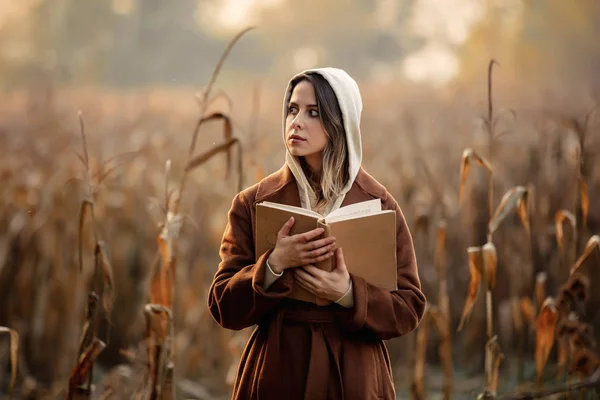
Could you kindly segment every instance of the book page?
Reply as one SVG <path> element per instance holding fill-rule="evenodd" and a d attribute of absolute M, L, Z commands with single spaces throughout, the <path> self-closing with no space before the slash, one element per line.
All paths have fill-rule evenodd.
<path fill-rule="evenodd" d="M 287 211 L 298 214 L 310 216 L 318 218 L 322 218 L 323 216 L 316 212 L 312 210 L 306 209 L 299 207 L 265 201 L 258 204 L 272 208 Z"/>
<path fill-rule="evenodd" d="M 381 199 L 374 199 L 366 201 L 349 205 L 338 209 L 327 215 L 325 219 L 326 223 L 330 223 L 338 221 L 377 213 L 381 211 Z"/>
<path fill-rule="evenodd" d="M 332 224 L 337 222 L 346 221 L 378 215 L 390 213 L 395 213 L 395 211 L 393 210 L 382 210 L 380 211 L 376 211 L 372 213 L 354 213 L 351 215 L 347 215 L 338 217 L 334 217 L 329 220 L 325 221 L 329 224 Z"/>

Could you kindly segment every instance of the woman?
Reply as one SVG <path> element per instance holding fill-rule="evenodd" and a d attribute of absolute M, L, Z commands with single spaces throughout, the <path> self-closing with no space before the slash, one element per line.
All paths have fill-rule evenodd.
<path fill-rule="evenodd" d="M 426 299 L 421 290 L 412 239 L 401 210 L 390 193 L 361 167 L 362 151 L 360 132 L 361 97 L 356 82 L 344 71 L 332 67 L 304 71 L 290 81 L 284 99 L 284 142 L 286 146 L 286 161 L 281 169 L 234 197 L 220 251 L 221 261 L 210 289 L 208 303 L 212 315 L 222 327 L 237 330 L 256 325 L 242 356 L 233 391 L 233 399 L 396 399 L 390 362 L 383 340 L 401 336 L 416 328 L 424 312 Z M 380 198 L 384 209 L 395 210 L 397 221 L 397 290 L 390 292 L 374 286 L 347 271 L 342 249 L 336 249 L 335 238 L 321 239 L 321 230 L 290 236 L 293 218 L 281 228 L 274 248 L 260 255 L 254 254 L 255 206 L 261 200 L 311 208 L 325 215 L 344 205 Z M 294 283 L 333 303 L 325 307 L 288 298 Z M 318 269 L 313 264 L 330 257 L 336 257 L 336 269 L 328 273 Z"/>

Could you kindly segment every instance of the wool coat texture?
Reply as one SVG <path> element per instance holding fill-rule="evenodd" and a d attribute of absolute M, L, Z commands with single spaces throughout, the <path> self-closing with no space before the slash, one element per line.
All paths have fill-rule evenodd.
<path fill-rule="evenodd" d="M 286 163 L 277 171 L 236 195 L 233 199 L 219 252 L 221 259 L 209 291 L 208 306 L 212 316 L 222 327 L 233 330 L 254 327 L 242 355 L 233 389 L 232 399 L 349 400 L 396 399 L 390 360 L 384 341 L 404 335 L 417 327 L 424 313 L 427 299 L 422 292 L 412 238 L 400 206 L 387 189 L 363 169 L 359 127 L 362 104 L 356 83 L 342 70 L 327 68 L 311 70 L 322 75 L 334 90 L 342 112 L 350 160 L 350 180 L 339 197 L 327 206 L 327 213 L 344 206 L 368 200 L 381 199 L 383 210 L 395 210 L 397 254 L 397 290 L 391 292 L 370 284 L 360 277 L 350 274 L 353 300 L 352 308 L 336 304 L 321 306 L 288 298 L 294 283 L 293 272 L 289 268 L 265 290 L 265 276 L 269 273 L 266 262 L 273 249 L 255 255 L 256 203 L 267 201 L 313 209 L 314 197 L 296 158 L 286 152 Z M 292 88 L 288 86 L 284 100 L 284 110 Z"/>

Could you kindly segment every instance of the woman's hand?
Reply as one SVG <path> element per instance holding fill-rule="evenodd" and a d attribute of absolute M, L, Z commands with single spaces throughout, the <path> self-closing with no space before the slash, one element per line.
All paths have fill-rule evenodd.
<path fill-rule="evenodd" d="M 319 297 L 335 302 L 345 295 L 349 288 L 350 284 L 350 277 L 343 256 L 342 249 L 338 248 L 335 253 L 336 255 L 336 268 L 330 272 L 324 271 L 313 265 L 307 265 L 302 268 L 295 269 L 293 273 L 296 281 L 300 286 Z"/>
<path fill-rule="evenodd" d="M 324 228 L 319 228 L 300 234 L 290 236 L 289 233 L 294 223 L 294 219 L 292 216 L 283 226 L 278 233 L 276 244 L 274 249 L 269 257 L 268 261 L 271 268 L 275 273 L 279 273 L 286 269 L 309 264 L 314 264 L 334 256 L 332 251 L 335 246 L 335 237 L 329 237 L 317 240 L 313 240 L 324 232 Z"/>

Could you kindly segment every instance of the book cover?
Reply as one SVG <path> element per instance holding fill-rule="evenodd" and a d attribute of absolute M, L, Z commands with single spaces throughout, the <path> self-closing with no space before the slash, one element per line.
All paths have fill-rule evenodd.
<path fill-rule="evenodd" d="M 279 230 L 290 217 L 294 216 L 295 222 L 290 232 L 293 235 L 309 231 L 321 226 L 325 228 L 325 233 L 316 239 L 331 236 L 336 236 L 336 247 L 342 247 L 344 251 L 344 258 L 349 272 L 364 279 L 371 284 L 391 291 L 397 289 L 396 258 L 396 218 L 393 210 L 381 210 L 381 200 L 375 199 L 342 207 L 326 216 L 321 215 L 311 210 L 276 203 L 264 202 L 257 204 L 256 213 L 255 251 L 257 258 L 275 246 Z M 289 297 L 322 305 L 330 304 L 327 300 L 319 298 L 295 284 Z M 330 271 L 335 268 L 335 256 L 315 265 L 322 270 Z"/>

